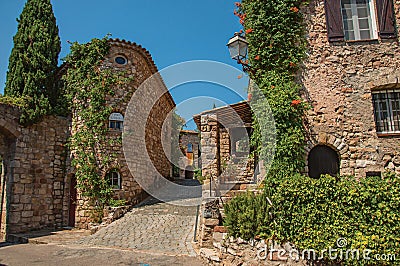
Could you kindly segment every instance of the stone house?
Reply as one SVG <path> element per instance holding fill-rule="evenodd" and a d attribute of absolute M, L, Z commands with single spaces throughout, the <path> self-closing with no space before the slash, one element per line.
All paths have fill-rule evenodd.
<path fill-rule="evenodd" d="M 344 175 L 354 175 L 359 178 L 380 175 L 388 169 L 400 173 L 400 90 L 399 77 L 400 51 L 397 27 L 400 23 L 400 5 L 398 1 L 386 0 L 328 0 L 322 1 L 312 0 L 300 10 L 304 14 L 308 41 L 307 56 L 298 80 L 303 84 L 303 97 L 312 107 L 305 119 L 308 139 L 306 145 L 306 166 L 305 173 L 312 177 L 317 177 L 321 174 Z M 226 115 L 232 116 L 236 112 L 243 122 L 242 127 L 251 127 L 250 108 L 242 108 L 246 103 L 238 103 L 215 110 L 210 110 L 193 117 L 201 133 L 203 168 L 203 175 L 219 176 L 223 170 L 222 163 L 235 152 L 235 145 L 237 138 L 232 129 L 237 126 L 220 126 Z M 248 175 L 247 182 L 256 181 L 253 176 L 254 166 L 247 172 L 244 167 L 236 175 Z"/>
<path fill-rule="evenodd" d="M 190 130 L 180 130 L 179 137 L 179 146 L 183 156 L 179 160 L 179 167 L 175 167 L 178 171 L 174 176 L 182 178 L 190 179 L 194 178 L 194 170 L 203 168 L 202 167 L 201 154 L 199 132 Z"/>
<path fill-rule="evenodd" d="M 398 66 L 400 62 L 400 51 L 397 27 L 400 23 L 400 5 L 398 1 L 386 0 L 326 0 L 324 1 L 311 1 L 303 10 L 307 27 L 308 55 L 301 77 L 304 88 L 304 98 L 314 106 L 307 116 L 307 125 L 309 136 L 307 147 L 307 171 L 312 178 L 324 173 L 354 175 L 360 178 L 373 175 L 379 175 L 387 169 L 400 172 L 400 85 L 398 84 L 400 73 Z"/>
<path fill-rule="evenodd" d="M 0 104 L 0 154 L 1 164 L 0 211 L 0 238 L 8 237 L 14 234 L 43 228 L 69 226 L 87 227 L 91 221 L 90 212 L 76 189 L 76 181 L 73 168 L 70 159 L 73 154 L 67 148 L 67 142 L 79 120 L 74 117 L 63 117 L 47 116 L 39 123 L 29 126 L 23 126 L 18 123 L 20 114 L 19 109 L 5 104 Z M 113 107 L 113 112 L 109 118 L 109 138 L 119 138 L 123 132 L 125 117 L 130 99 L 143 82 L 158 72 L 149 52 L 137 44 L 118 39 L 110 40 L 111 47 L 109 54 L 103 61 L 105 65 L 135 78 L 122 86 L 116 87 L 113 96 L 106 96 L 107 104 Z M 152 87 L 141 91 L 144 98 L 152 98 L 155 92 L 159 92 L 159 97 L 143 123 L 146 127 L 145 145 L 149 156 L 154 166 L 161 175 L 167 178 L 171 178 L 171 165 L 166 155 L 170 150 L 164 150 L 161 144 L 164 140 L 170 138 L 171 132 L 167 114 L 173 110 L 176 105 L 159 76 Z M 118 199 L 124 199 L 130 204 L 136 204 L 148 196 L 136 181 L 137 177 L 145 175 L 143 154 L 147 151 L 135 150 L 135 144 L 129 150 L 135 153 L 134 158 L 129 158 L 136 163 L 129 167 L 121 144 L 117 143 L 107 149 L 117 155 L 112 167 L 102 174 L 114 188 L 114 197 Z M 135 112 L 140 112 L 141 106 L 134 106 Z"/>
<path fill-rule="evenodd" d="M 196 124 L 201 133 L 202 167 L 202 176 L 215 178 L 220 177 L 220 182 L 254 183 L 254 175 L 256 167 L 254 159 L 250 159 L 249 156 L 252 151 L 249 142 L 252 131 L 252 118 L 251 109 L 246 100 L 241 102 L 205 111 L 193 117 Z"/>

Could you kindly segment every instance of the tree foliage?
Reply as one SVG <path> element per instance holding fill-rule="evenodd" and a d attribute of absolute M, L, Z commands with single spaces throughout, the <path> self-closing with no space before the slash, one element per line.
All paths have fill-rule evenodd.
<path fill-rule="evenodd" d="M 23 112 L 21 118 L 21 123 L 30 123 L 38 121 L 42 116 L 47 114 L 57 105 L 60 94 L 54 86 L 54 77 L 58 62 L 58 56 L 61 49 L 58 33 L 58 29 L 50 0 L 28 0 L 19 18 L 17 32 L 13 39 L 14 45 L 9 60 L 9 67 L 6 80 L 5 95 L 13 97 L 25 97 L 27 105 L 22 108 Z"/>

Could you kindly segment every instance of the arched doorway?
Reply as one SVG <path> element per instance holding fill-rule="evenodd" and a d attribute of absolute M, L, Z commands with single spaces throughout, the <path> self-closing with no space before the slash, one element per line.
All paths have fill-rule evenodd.
<path fill-rule="evenodd" d="M 76 175 L 72 175 L 70 180 L 69 195 L 69 220 L 68 224 L 70 227 L 74 227 L 75 225 L 75 220 L 77 204 L 77 180 L 75 176 Z"/>
<path fill-rule="evenodd" d="M 185 170 L 185 179 L 193 179 L 194 177 L 194 169 L 192 165 L 190 165 L 186 167 Z"/>
<path fill-rule="evenodd" d="M 324 145 L 318 145 L 313 148 L 310 152 L 308 156 L 308 166 L 309 176 L 313 178 L 319 178 L 321 174 L 328 174 L 332 176 L 335 176 L 339 174 L 339 157 L 335 150 L 334 150 L 328 146 Z"/>

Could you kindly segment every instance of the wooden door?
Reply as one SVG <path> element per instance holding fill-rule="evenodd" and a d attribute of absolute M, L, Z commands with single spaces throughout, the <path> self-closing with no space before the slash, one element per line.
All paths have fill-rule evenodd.
<path fill-rule="evenodd" d="M 77 202 L 77 190 L 76 185 L 77 187 L 77 181 L 74 175 L 71 178 L 69 192 L 69 226 L 74 227 L 75 225 L 75 217 Z"/>
<path fill-rule="evenodd" d="M 328 174 L 332 176 L 338 175 L 339 171 L 339 159 L 338 155 L 335 150 L 327 146 L 323 145 L 318 145 L 311 150 L 308 157 L 308 162 L 309 176 L 313 178 L 319 178 L 321 174 Z"/>

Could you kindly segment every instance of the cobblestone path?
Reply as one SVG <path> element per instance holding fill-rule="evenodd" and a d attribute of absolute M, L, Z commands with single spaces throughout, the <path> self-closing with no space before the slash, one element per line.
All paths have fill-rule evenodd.
<path fill-rule="evenodd" d="M 76 244 L 95 246 L 117 247 L 157 253 L 169 255 L 195 255 L 191 245 L 196 217 L 196 206 L 179 206 L 166 203 L 150 198 L 126 214 L 125 216 L 99 231 L 93 235 L 84 238 L 76 242 Z"/>

